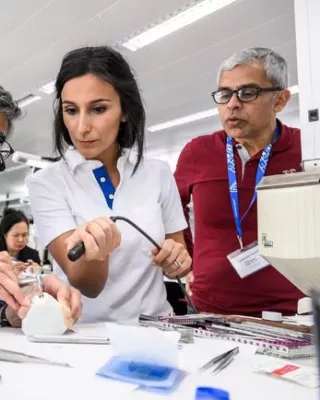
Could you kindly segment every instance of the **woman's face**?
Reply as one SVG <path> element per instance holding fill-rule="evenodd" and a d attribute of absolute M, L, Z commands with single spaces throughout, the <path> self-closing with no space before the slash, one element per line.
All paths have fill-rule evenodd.
<path fill-rule="evenodd" d="M 123 115 L 119 96 L 113 86 L 94 74 L 88 74 L 83 76 L 71 79 L 65 83 L 61 95 L 63 119 L 65 125 L 70 135 L 74 147 L 87 159 L 103 159 L 106 154 L 112 154 L 118 150 L 117 137 L 121 121 L 126 121 Z"/>
<path fill-rule="evenodd" d="M 21 222 L 12 226 L 12 227 L 7 233 L 5 237 L 6 241 L 7 248 L 9 252 L 19 252 L 27 245 L 29 237 L 29 231 L 28 226 L 25 222 Z"/>

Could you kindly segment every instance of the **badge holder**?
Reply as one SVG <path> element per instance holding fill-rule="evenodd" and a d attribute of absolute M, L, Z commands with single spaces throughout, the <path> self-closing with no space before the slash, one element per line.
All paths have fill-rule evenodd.
<path fill-rule="evenodd" d="M 258 242 L 256 241 L 227 255 L 228 260 L 232 265 L 240 277 L 240 278 L 244 278 L 249 276 L 268 266 L 269 266 L 269 262 L 265 259 L 259 254 Z M 240 244 L 243 242 L 239 240 Z"/>

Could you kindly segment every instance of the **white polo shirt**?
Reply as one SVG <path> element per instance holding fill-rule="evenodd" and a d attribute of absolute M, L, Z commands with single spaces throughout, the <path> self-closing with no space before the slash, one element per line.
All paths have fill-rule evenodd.
<path fill-rule="evenodd" d="M 120 175 L 120 183 L 114 193 L 109 196 L 113 201 L 112 209 L 108 206 L 106 194 L 102 189 L 102 184 L 109 176 L 101 177 L 102 162 L 85 160 L 72 146 L 67 151 L 64 159 L 28 177 L 26 183 L 28 187 L 37 234 L 42 246 L 46 246 L 63 233 L 75 229 L 77 225 L 102 216 L 123 216 L 129 218 L 143 229 L 160 245 L 165 241 L 165 234 L 181 231 L 187 227 L 178 191 L 169 165 L 159 160 L 143 160 L 133 176 L 134 163 L 128 153 L 120 157 L 117 164 Z M 162 269 L 151 264 L 152 259 L 151 250 L 154 246 L 131 226 L 121 220 L 116 222 L 122 234 L 121 245 L 109 256 L 109 277 L 103 290 L 97 298 L 91 299 L 83 296 L 83 314 L 80 322 L 115 321 L 135 321 L 141 313 L 156 316 L 172 313 L 172 309 L 167 301 Z M 54 272 L 67 283 L 67 278 L 60 267 L 54 262 Z M 99 179 L 95 173 L 98 169 L 100 172 Z"/>

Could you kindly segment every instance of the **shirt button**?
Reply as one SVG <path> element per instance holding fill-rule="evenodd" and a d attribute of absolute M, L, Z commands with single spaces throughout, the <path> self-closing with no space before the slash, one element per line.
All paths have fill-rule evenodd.
<path fill-rule="evenodd" d="M 242 146 L 240 145 L 235 146 L 238 148 L 236 149 L 240 149 L 238 150 L 242 149 Z"/>
<path fill-rule="evenodd" d="M 106 182 L 106 178 L 105 177 L 101 177 L 100 180 L 101 184 L 102 183 Z"/>
<path fill-rule="evenodd" d="M 109 197 L 109 199 L 113 200 L 114 199 L 114 195 L 112 194 L 110 194 Z"/>

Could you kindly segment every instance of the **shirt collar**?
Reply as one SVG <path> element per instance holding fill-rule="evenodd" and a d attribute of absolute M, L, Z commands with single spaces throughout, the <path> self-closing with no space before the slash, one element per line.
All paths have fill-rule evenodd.
<path fill-rule="evenodd" d="M 89 167 L 93 170 L 102 166 L 102 162 L 95 160 L 88 160 L 83 157 L 73 146 L 69 146 L 67 150 L 64 155 L 64 160 L 69 168 L 74 175 L 79 166 L 85 165 Z M 122 155 L 119 158 L 117 164 L 120 173 L 122 173 L 124 166 L 127 165 L 133 169 L 135 164 L 136 157 L 135 153 L 128 150 L 124 150 Z"/>
<path fill-rule="evenodd" d="M 292 142 L 292 133 L 288 127 L 289 126 L 283 125 L 281 121 L 277 119 L 277 123 L 279 127 L 279 136 L 278 140 L 274 143 L 272 150 L 274 152 L 279 152 L 287 150 L 290 146 Z"/>

